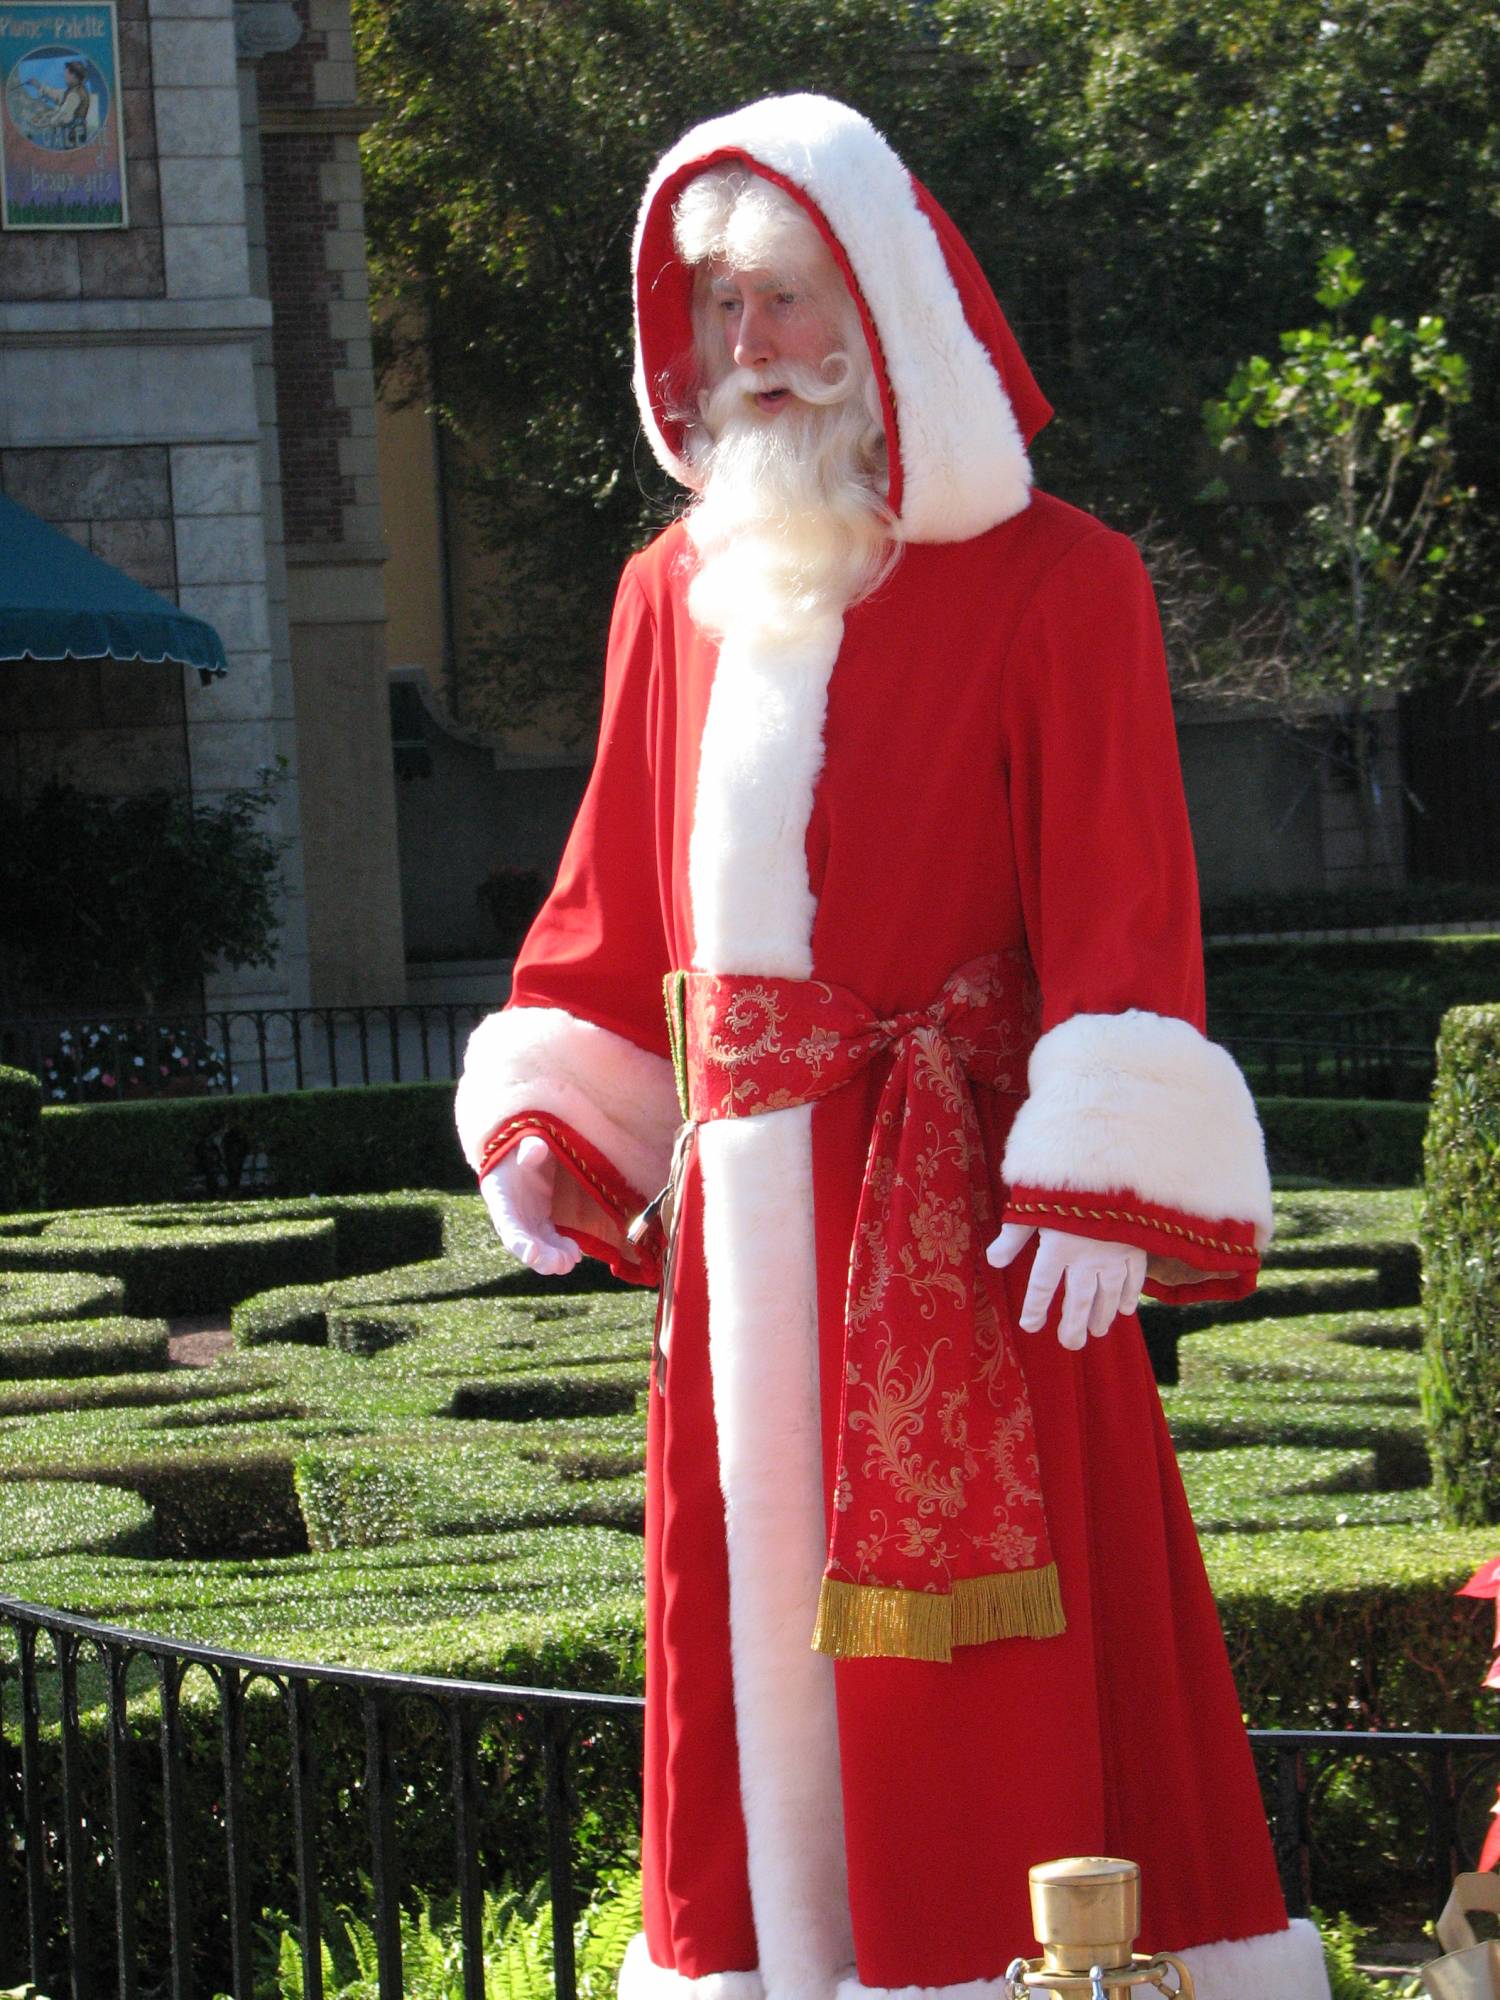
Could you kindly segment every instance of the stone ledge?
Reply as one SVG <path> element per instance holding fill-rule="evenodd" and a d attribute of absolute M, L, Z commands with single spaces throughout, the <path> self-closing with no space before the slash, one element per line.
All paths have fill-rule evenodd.
<path fill-rule="evenodd" d="M 309 543 L 286 543 L 285 560 L 289 567 L 352 567 L 380 565 L 390 559 L 390 547 L 384 540 L 371 541 L 348 541 Z"/>
<path fill-rule="evenodd" d="M 269 330 L 273 320 L 270 300 L 250 295 L 224 298 L 33 301 L 0 302 L 0 340 L 17 344 L 27 341 L 66 339 L 80 343 L 102 340 L 131 343 L 167 340 L 209 340 Z"/>
<path fill-rule="evenodd" d="M 259 128 L 262 136 L 359 134 L 369 129 L 379 121 L 380 114 L 375 107 L 355 104 L 285 106 L 265 105 L 260 109 Z"/>

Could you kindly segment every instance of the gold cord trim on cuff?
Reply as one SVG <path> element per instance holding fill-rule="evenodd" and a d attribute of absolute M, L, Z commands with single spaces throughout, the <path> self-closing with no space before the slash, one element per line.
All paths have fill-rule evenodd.
<path fill-rule="evenodd" d="M 1256 1255 L 1252 1241 L 1248 1243 L 1210 1237 L 1159 1217 L 1115 1209 L 1087 1207 L 1069 1203 L 1017 1200 L 1012 1198 L 1006 1201 L 1006 1212 L 1018 1215 L 1063 1215 L 1086 1220 L 1123 1222 L 1162 1233 L 1178 1236 L 1212 1250 L 1238 1257 Z"/>
<path fill-rule="evenodd" d="M 565 1132 L 544 1114 L 522 1113 L 503 1122 L 488 1139 L 481 1155 L 479 1178 L 483 1179 L 498 1157 L 506 1151 L 510 1140 L 516 1133 L 541 1135 L 557 1154 L 568 1161 L 608 1214 L 622 1221 L 627 1220 L 632 1212 L 630 1207 L 622 1207 L 616 1192 L 605 1183 L 597 1171 L 569 1140 Z"/>
<path fill-rule="evenodd" d="M 1066 1629 L 1055 1562 L 1038 1569 L 998 1573 L 957 1581 L 949 1595 L 823 1578 L 812 1648 L 836 1658 L 894 1657 L 950 1663 L 953 1647 L 1018 1637 L 1044 1638 L 1058 1635 Z"/>

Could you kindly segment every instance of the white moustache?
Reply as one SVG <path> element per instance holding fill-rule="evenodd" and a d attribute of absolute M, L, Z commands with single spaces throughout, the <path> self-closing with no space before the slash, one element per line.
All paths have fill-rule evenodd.
<path fill-rule="evenodd" d="M 827 406 L 845 400 L 853 390 L 856 375 L 848 356 L 841 352 L 829 355 L 820 368 L 793 362 L 782 363 L 774 370 L 734 369 L 716 385 L 699 393 L 700 414 L 710 434 L 714 434 L 747 403 L 762 395 L 785 391 L 812 406 Z"/>

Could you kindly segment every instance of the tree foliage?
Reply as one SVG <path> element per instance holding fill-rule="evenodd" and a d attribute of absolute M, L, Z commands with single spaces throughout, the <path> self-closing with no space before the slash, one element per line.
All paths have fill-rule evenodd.
<path fill-rule="evenodd" d="M 463 449 L 478 520 L 507 563 L 506 603 L 488 644 L 468 720 L 502 722 L 533 712 L 545 689 L 571 688 L 580 717 L 590 709 L 613 580 L 621 558 L 661 524 L 673 504 L 639 439 L 629 392 L 628 244 L 639 192 L 655 156 L 694 120 L 772 90 L 825 89 L 867 112 L 966 231 L 1059 414 L 1035 455 L 1043 483 L 1134 528 L 1151 519 L 1216 565 L 1237 524 L 1198 499 L 1214 468 L 1200 413 L 1246 354 L 1267 352 L 1303 316 L 1306 275 L 1327 248 L 1347 243 L 1392 321 L 1436 315 L 1473 370 L 1473 395 L 1450 426 L 1457 484 L 1480 485 L 1500 435 L 1500 19 L 1461 0 L 1167 0 L 750 0 L 728 11 L 713 0 L 355 0 L 364 91 L 382 114 L 365 147 L 377 290 L 387 306 L 386 379 L 436 403 Z"/>
<path fill-rule="evenodd" d="M 121 799 L 87 794 L 53 783 L 29 801 L 0 801 L 0 970 L 10 1006 L 78 1005 L 83 995 L 100 1005 L 137 1007 L 146 1013 L 192 996 L 218 961 L 235 968 L 271 964 L 278 929 L 279 859 L 283 844 L 259 824 L 274 800 L 275 774 L 267 772 L 258 787 L 227 792 L 209 804 L 163 789 Z"/>
<path fill-rule="evenodd" d="M 1317 300 L 1331 318 L 1281 334 L 1279 363 L 1257 354 L 1236 370 L 1223 396 L 1204 410 L 1210 439 L 1221 451 L 1244 453 L 1256 432 L 1269 434 L 1289 499 L 1282 508 L 1246 508 L 1259 581 L 1260 623 L 1242 638 L 1229 681 L 1263 688 L 1283 703 L 1300 695 L 1332 697 L 1353 714 L 1378 691 L 1410 687 L 1438 654 L 1469 639 L 1481 660 L 1495 650 L 1484 612 L 1454 603 L 1468 570 L 1475 490 L 1457 479 L 1451 420 L 1471 398 L 1470 373 L 1438 314 L 1421 314 L 1414 325 L 1377 313 L 1362 334 L 1349 325 L 1349 309 L 1365 286 L 1352 251 L 1338 247 L 1320 260 Z"/>

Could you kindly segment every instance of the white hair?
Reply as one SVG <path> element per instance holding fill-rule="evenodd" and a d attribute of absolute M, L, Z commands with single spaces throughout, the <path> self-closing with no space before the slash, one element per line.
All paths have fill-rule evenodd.
<path fill-rule="evenodd" d="M 674 206 L 674 237 L 679 255 L 696 270 L 693 362 L 685 371 L 683 451 L 701 486 L 685 522 L 698 562 L 687 600 L 695 623 L 715 637 L 745 625 L 786 636 L 869 595 L 890 571 L 899 553 L 884 500 L 888 481 L 885 434 L 874 369 L 858 311 L 816 227 L 801 206 L 776 185 L 741 169 L 714 169 L 688 182 Z M 713 333 L 711 278 L 714 268 L 769 270 L 795 290 L 805 289 L 808 273 L 825 269 L 838 294 L 827 301 L 842 344 L 818 369 L 782 360 L 763 373 L 734 367 Z M 753 405 L 757 392 L 785 387 L 795 399 L 767 423 Z"/>

